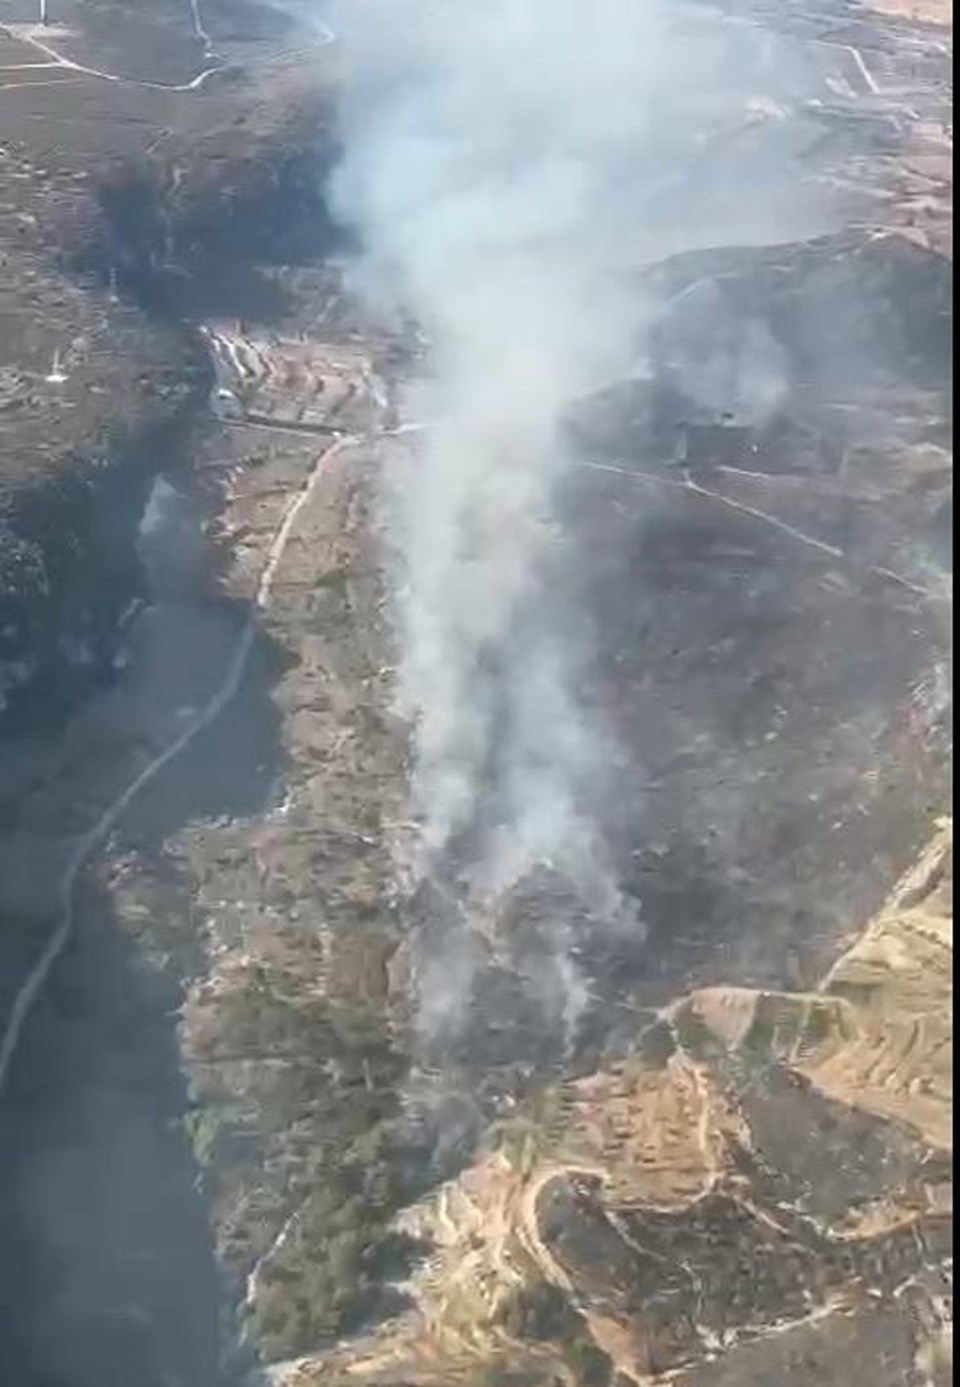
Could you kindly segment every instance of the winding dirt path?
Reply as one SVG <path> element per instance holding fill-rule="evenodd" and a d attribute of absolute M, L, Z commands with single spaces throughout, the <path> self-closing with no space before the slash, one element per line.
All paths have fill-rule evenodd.
<path fill-rule="evenodd" d="M 359 435 L 343 436 L 318 455 L 301 489 L 291 498 L 271 542 L 246 622 L 239 636 L 218 688 L 194 719 L 130 781 L 78 843 L 67 864 L 58 887 L 59 913 L 42 953 L 15 995 L 0 1043 L 0 1094 L 4 1087 L 26 1023 L 54 965 L 70 939 L 76 922 L 75 891 L 81 872 L 113 830 L 137 795 L 219 717 L 240 688 L 258 629 L 257 616 L 269 607 L 274 579 L 301 510 L 308 504 L 321 478 L 326 463 L 339 452 L 359 442 Z"/>
<path fill-rule="evenodd" d="M 58 80 L 63 81 L 85 77 L 129 87 L 175 93 L 189 93 L 198 91 L 210 77 L 227 66 L 214 50 L 212 40 L 204 26 L 199 0 L 189 0 L 192 34 L 204 47 L 204 57 L 212 61 L 191 79 L 183 83 L 166 83 L 126 77 L 120 74 L 82 64 L 62 54 L 42 37 L 50 31 L 40 25 L 0 23 L 0 33 L 35 50 L 45 58 L 45 62 L 6 66 L 1 71 L 24 71 L 44 67 L 59 69 L 72 76 Z M 321 46 L 328 46 L 336 41 L 336 34 L 327 26 L 320 24 L 316 26 L 316 43 Z M 1 89 L 8 89 L 12 85 L 41 85 L 32 83 L 10 84 Z"/>
<path fill-rule="evenodd" d="M 846 551 L 801 530 L 769 512 L 737 500 L 719 491 L 706 488 L 685 473 L 682 480 L 675 481 L 640 470 L 589 460 L 576 460 L 576 467 L 619 476 L 637 483 L 691 494 L 729 509 L 777 530 L 796 543 L 805 546 L 841 563 L 854 571 L 856 566 Z M 871 563 L 864 571 L 898 585 L 920 599 L 939 604 L 952 604 L 952 594 L 931 589 L 884 565 Z"/>

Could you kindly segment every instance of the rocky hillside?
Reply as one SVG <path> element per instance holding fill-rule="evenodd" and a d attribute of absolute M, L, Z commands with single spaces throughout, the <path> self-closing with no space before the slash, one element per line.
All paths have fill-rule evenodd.
<path fill-rule="evenodd" d="M 947 1304 L 952 1206 L 951 833 L 944 827 L 872 922 L 813 992 L 775 993 L 726 986 L 702 990 L 670 1003 L 638 1030 L 630 1052 L 607 1067 L 543 1090 L 493 1127 L 470 1168 L 403 1212 L 397 1227 L 431 1251 L 405 1284 L 410 1308 L 373 1339 L 277 1370 L 273 1380 L 291 1387 L 319 1383 L 639 1383 L 666 1377 L 684 1383 L 946 1382 L 951 1365 Z"/>
<path fill-rule="evenodd" d="M 12 2 L 0 10 L 0 183 L 0 312 L 3 324 L 0 378 L 0 701 L 17 711 L 7 727 L 32 727 L 39 707 L 56 719 L 75 693 L 108 675 L 116 650 L 117 621 L 140 589 L 133 538 L 154 475 L 188 443 L 188 424 L 205 408 L 210 364 L 191 326 L 208 310 L 280 312 L 280 296 L 253 265 L 263 254 L 302 253 L 307 233 L 311 256 L 322 251 L 324 235 L 318 177 L 330 107 L 328 67 L 315 58 L 326 32 L 298 28 L 280 12 L 230 6 L 211 13 L 218 49 L 186 4 L 151 5 L 149 17 L 124 4 L 66 0 L 48 26 L 34 24 L 35 6 Z"/>
<path fill-rule="evenodd" d="M 452 1041 L 425 1044 L 418 1014 L 446 883 L 411 890 L 408 731 L 394 712 L 394 649 L 381 487 L 422 422 L 401 417 L 397 387 L 419 371 L 418 343 L 389 337 L 353 304 L 333 262 L 320 176 L 330 157 L 335 48 L 315 19 L 256 4 L 65 0 L 43 31 L 10 0 L 0 12 L 0 309 L 9 323 L 0 378 L 0 671 L 0 1353 L 12 1387 L 377 1384 L 381 1387 L 630 1387 L 634 1384 L 939 1387 L 949 1367 L 950 1037 L 949 623 L 951 452 L 947 32 L 926 21 L 833 5 L 750 10 L 830 55 L 810 174 L 852 199 L 851 225 L 792 246 L 723 248 L 657 265 L 646 287 L 682 308 L 664 320 L 653 381 L 616 381 L 569 410 L 571 470 L 550 577 L 563 607 L 589 615 L 598 645 L 582 691 L 615 728 L 623 753 L 604 822 L 638 929 L 599 929 L 546 869 L 491 912 L 470 942 L 473 985 Z M 784 395 L 760 423 L 683 397 L 683 363 L 758 323 L 786 364 Z M 559 1004 L 542 965 L 560 928 L 583 981 L 575 1016 Z"/>

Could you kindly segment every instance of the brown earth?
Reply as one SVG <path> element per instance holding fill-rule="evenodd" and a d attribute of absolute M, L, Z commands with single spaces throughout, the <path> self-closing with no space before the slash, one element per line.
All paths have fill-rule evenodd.
<path fill-rule="evenodd" d="M 384 439 L 399 347 L 380 338 L 297 238 L 329 234 L 302 181 L 330 92 L 318 38 L 289 40 L 264 10 L 222 6 L 205 17 L 226 70 L 181 93 L 126 82 L 189 84 L 208 62 L 186 5 L 153 5 L 148 16 L 77 0 L 42 43 L 123 83 L 64 69 L 0 91 L 9 194 L 0 215 L 11 315 L 9 495 L 90 455 L 114 408 L 126 435 L 202 408 L 198 427 L 139 467 L 122 529 L 147 602 L 110 646 L 111 680 L 46 738 L 13 744 L 0 769 L 4 1015 L 62 923 L 67 863 L 85 842 L 68 931 L 17 1049 L 4 1110 L 1 1282 L 19 1362 L 73 1387 L 97 1387 L 119 1368 L 203 1387 L 236 1379 L 239 1341 L 278 1383 L 513 1384 L 916 1384 L 946 1381 L 949 1211 L 949 831 L 934 829 L 949 794 L 949 569 L 941 518 L 951 492 L 946 34 L 852 9 L 778 8 L 775 19 L 829 50 L 828 76 L 850 90 L 824 117 L 825 175 L 877 209 L 850 230 L 806 245 L 678 259 L 655 272 L 666 288 L 719 279 L 731 313 L 760 315 L 787 344 L 795 368 L 786 405 L 771 426 L 721 437 L 675 402 L 621 382 L 573 412 L 580 461 L 565 517 L 575 562 L 555 574 L 560 595 L 595 612 L 599 650 L 586 693 L 611 716 L 626 752 L 606 828 L 648 931 L 635 941 L 571 923 L 591 998 L 571 1054 L 539 1010 L 531 958 L 569 903 L 553 882 L 534 882 L 481 940 L 478 993 L 457 1052 L 423 1055 L 412 1025 L 428 900 L 405 898 L 395 868 L 406 840 L 406 729 L 395 720 L 377 482 L 404 438 Z M 156 471 L 163 471 L 169 515 L 153 538 L 134 535 Z M 34 60 L 27 14 L 2 12 L 8 65 Z M 865 90 L 850 45 L 886 94 Z M 275 193 L 280 215 L 249 226 Z M 77 622 L 58 607 L 54 640 Z M 686 427 L 686 467 L 673 447 Z"/>
<path fill-rule="evenodd" d="M 637 1037 L 632 1055 L 615 1067 L 545 1092 L 488 1135 L 488 1155 L 402 1216 L 401 1226 L 431 1246 L 431 1256 L 406 1284 L 414 1306 L 373 1340 L 276 1372 L 279 1384 L 501 1381 L 523 1363 L 530 1382 L 579 1382 L 578 1366 L 607 1357 L 618 1382 L 679 1381 L 849 1381 L 851 1344 L 877 1334 L 896 1351 L 870 1362 L 882 1382 L 915 1381 L 916 1364 L 946 1360 L 948 1324 L 942 1317 L 951 1209 L 948 1120 L 952 1103 L 950 996 L 943 991 L 952 952 L 950 833 L 946 828 L 817 990 L 805 996 L 718 988 L 673 1003 Z M 790 1130 L 789 1168 L 750 1121 L 761 1100 L 775 1109 L 781 1143 Z M 871 1172 L 862 1114 L 878 1113 L 884 1156 Z M 829 1210 L 822 1197 L 839 1170 L 849 1184 L 868 1176 Z M 904 1047 L 905 1026 L 919 1039 Z"/>

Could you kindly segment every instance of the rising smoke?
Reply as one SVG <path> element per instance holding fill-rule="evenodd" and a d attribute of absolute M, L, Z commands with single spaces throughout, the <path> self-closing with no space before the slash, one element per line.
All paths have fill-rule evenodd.
<path fill-rule="evenodd" d="M 538 867 L 563 873 L 593 918 L 631 926 L 593 811 L 616 753 L 598 717 L 578 697 L 579 671 L 589 656 L 589 633 L 551 603 L 551 557 L 564 542 L 554 517 L 554 490 L 572 463 L 560 425 L 568 402 L 616 376 L 633 372 L 657 308 L 638 289 L 641 267 L 689 248 L 771 241 L 802 229 L 796 218 L 806 199 L 789 164 L 803 122 L 781 120 L 791 67 L 769 37 L 711 15 L 654 0 L 459 0 L 349 0 L 334 14 L 346 65 L 342 120 L 345 153 L 333 187 L 338 214 L 357 229 L 364 249 L 353 269 L 357 286 L 380 310 L 414 318 L 426 344 L 426 368 L 402 401 L 406 419 L 431 421 L 405 458 L 388 462 L 390 531 L 396 554 L 396 605 L 401 651 L 399 700 L 413 727 L 413 808 L 423 832 L 414 877 L 443 875 L 455 861 L 457 883 L 447 945 L 433 949 L 423 1008 L 431 1026 L 459 1013 L 476 964 L 468 939 L 472 915 Z M 551 955 L 568 1023 L 584 999 L 560 930 Z"/>

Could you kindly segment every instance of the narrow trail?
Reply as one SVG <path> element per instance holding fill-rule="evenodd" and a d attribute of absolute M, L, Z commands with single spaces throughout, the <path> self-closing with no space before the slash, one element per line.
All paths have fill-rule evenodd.
<path fill-rule="evenodd" d="M 189 5 L 194 36 L 204 45 L 204 57 L 209 60 L 218 58 L 213 46 L 212 40 L 204 26 L 200 0 L 189 0 Z"/>
<path fill-rule="evenodd" d="M 50 66 L 58 68 L 77 77 L 87 77 L 119 85 L 142 89 L 181 93 L 197 91 L 216 72 L 221 70 L 222 64 L 218 62 L 201 70 L 190 82 L 174 84 L 125 77 L 120 74 L 91 67 L 64 56 L 39 36 L 35 27 L 6 24 L 0 24 L 1 33 L 36 50 L 47 58 Z M 35 63 L 24 66 L 35 67 Z"/>
<path fill-rule="evenodd" d="M 703 487 L 685 472 L 679 481 L 663 477 L 645 471 L 587 459 L 574 459 L 574 465 L 580 469 L 610 474 L 644 485 L 696 495 L 775 529 L 792 540 L 842 564 L 855 572 L 857 566 L 848 552 L 790 524 L 768 511 L 737 500 L 723 492 Z M 935 604 L 952 606 L 952 593 L 939 592 L 914 581 L 903 574 L 883 564 L 869 564 L 863 571 L 892 583 L 918 598 Z M 380 432 L 383 437 L 396 437 L 428 431 L 435 426 L 427 422 L 411 422 Z M 787 480 L 731 467 L 720 467 L 717 471 L 741 477 L 769 481 Z"/>
<path fill-rule="evenodd" d="M 856 572 L 857 566 L 847 551 L 824 541 L 792 525 L 767 511 L 737 500 L 721 492 L 704 487 L 687 475 L 676 481 L 642 471 L 594 461 L 580 460 L 576 465 L 581 468 L 619 476 L 642 485 L 649 485 L 695 495 L 771 527 L 798 543 L 841 563 Z M 882 564 L 869 564 L 863 571 L 896 584 L 917 597 L 935 603 L 952 603 L 952 597 L 932 590 Z"/>
<path fill-rule="evenodd" d="M 264 1271 L 282 1251 L 295 1233 L 310 1204 L 312 1195 L 308 1195 L 285 1220 L 276 1236 L 264 1252 L 256 1261 L 246 1277 L 245 1295 L 242 1307 L 243 1311 L 252 1311 L 256 1306 L 260 1285 Z"/>
<path fill-rule="evenodd" d="M 606 1183 L 609 1179 L 609 1172 L 602 1167 L 583 1163 L 555 1163 L 538 1172 L 537 1178 L 526 1187 L 522 1195 L 517 1228 L 522 1244 L 538 1265 L 545 1278 L 575 1297 L 576 1288 L 567 1272 L 541 1235 L 537 1209 L 540 1196 L 547 1185 L 557 1178 L 571 1179 L 578 1176 Z"/>
<path fill-rule="evenodd" d="M 215 52 L 211 37 L 205 30 L 199 0 L 189 0 L 193 35 L 204 47 L 204 56 L 210 64 L 185 83 L 167 83 L 127 77 L 117 73 L 80 63 L 62 54 L 43 38 L 47 30 L 36 25 L 0 23 L 0 33 L 35 50 L 48 61 L 42 64 L 34 63 L 6 66 L 3 71 L 29 70 L 42 66 L 61 69 L 75 80 L 84 77 L 133 88 L 178 93 L 191 93 L 200 90 L 210 77 L 223 70 L 226 64 Z M 315 30 L 316 43 L 326 47 L 336 41 L 336 34 L 326 26 L 318 25 Z M 301 50 L 285 50 L 285 57 Z"/>
<path fill-rule="evenodd" d="M 250 611 L 217 690 L 192 721 L 130 781 L 78 843 L 67 864 L 58 886 L 59 913 L 44 949 L 15 996 L 0 1044 L 0 1095 L 4 1087 L 26 1023 L 54 965 L 71 938 L 76 921 L 75 889 L 81 872 L 114 829 L 136 796 L 208 728 L 212 725 L 239 691 L 258 630 L 257 616 L 268 608 L 275 578 L 299 514 L 312 497 L 326 465 L 335 454 L 359 442 L 359 435 L 343 436 L 318 455 L 302 488 L 289 502 L 269 548 Z"/>

